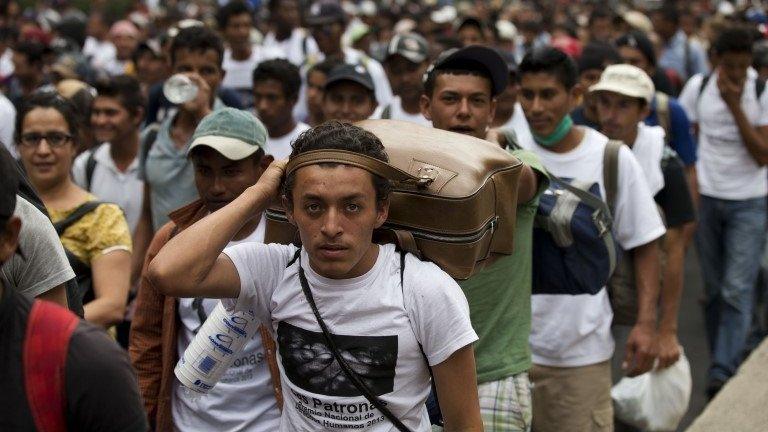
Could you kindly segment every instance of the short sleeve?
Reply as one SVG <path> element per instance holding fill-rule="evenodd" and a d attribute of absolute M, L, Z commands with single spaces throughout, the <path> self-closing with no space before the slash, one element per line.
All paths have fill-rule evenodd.
<path fill-rule="evenodd" d="M 538 189 L 536 195 L 527 203 L 524 205 L 538 206 L 538 199 L 543 192 L 549 187 L 550 179 L 548 172 L 544 167 L 538 155 L 530 150 L 521 149 L 511 150 L 511 154 L 530 167 L 538 177 Z"/>
<path fill-rule="evenodd" d="M 60 240 L 50 220 L 33 205 L 23 198 L 17 196 L 17 206 L 14 214 L 22 220 L 22 225 L 19 240 L 19 251 L 3 265 L 2 270 L 4 276 L 17 292 L 33 297 L 38 296 L 62 284 L 75 277 Z"/>
<path fill-rule="evenodd" d="M 617 202 L 614 223 L 615 231 L 618 242 L 625 251 L 648 243 L 660 237 L 666 232 L 655 202 L 646 181 L 643 171 L 629 147 L 623 146 L 619 153 L 619 164 Z"/>
<path fill-rule="evenodd" d="M 417 339 L 421 344 L 430 366 L 434 366 L 446 360 L 456 351 L 478 340 L 478 336 L 471 326 L 468 303 L 459 285 L 435 264 L 421 261 L 409 254 L 406 259 L 403 291 L 406 298 L 406 306 L 409 312 Z"/>
<path fill-rule="evenodd" d="M 130 252 L 132 247 L 132 241 L 131 234 L 123 213 L 118 205 L 105 203 L 100 205 L 94 210 L 84 216 L 78 221 L 65 230 L 61 238 L 63 245 L 87 263 L 100 256 L 118 250 L 124 250 Z"/>
<path fill-rule="evenodd" d="M 146 415 L 140 398 L 137 380 L 126 353 L 102 330 L 82 322 L 74 332 L 70 341 L 66 363 L 66 394 L 67 406 L 66 419 L 69 430 L 87 431 L 144 432 L 148 430 Z"/>
<path fill-rule="evenodd" d="M 698 123 L 698 115 L 696 107 L 699 96 L 699 92 L 703 79 L 703 75 L 696 75 L 691 78 L 688 81 L 681 92 L 678 100 L 685 112 L 688 118 L 691 123 Z"/>
<path fill-rule="evenodd" d="M 240 279 L 240 292 L 237 299 L 226 299 L 222 301 L 227 309 L 246 310 L 253 310 L 261 322 L 266 323 L 271 321 L 268 307 L 270 298 L 282 279 L 287 265 L 298 249 L 296 247 L 276 244 L 264 244 L 252 242 L 247 242 L 226 248 L 223 252 L 233 263 Z"/>
<path fill-rule="evenodd" d="M 655 200 L 659 205 L 663 212 L 667 227 L 676 227 L 695 220 L 695 213 L 691 195 L 684 171 L 683 165 L 680 159 L 673 155 L 666 158 L 663 168 L 665 187 L 655 196 Z"/>

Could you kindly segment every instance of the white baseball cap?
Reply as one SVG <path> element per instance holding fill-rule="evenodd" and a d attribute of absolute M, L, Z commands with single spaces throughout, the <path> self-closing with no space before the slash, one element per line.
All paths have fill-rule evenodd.
<path fill-rule="evenodd" d="M 624 64 L 617 64 L 609 66 L 604 70 L 598 83 L 590 87 L 589 92 L 602 91 L 608 91 L 631 97 L 643 99 L 648 103 L 652 102 L 655 92 L 655 87 L 650 77 L 641 69 L 635 66 Z"/>

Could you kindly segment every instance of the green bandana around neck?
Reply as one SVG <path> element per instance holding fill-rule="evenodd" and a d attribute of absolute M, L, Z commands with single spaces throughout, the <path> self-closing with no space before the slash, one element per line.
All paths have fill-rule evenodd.
<path fill-rule="evenodd" d="M 540 145 L 546 147 L 551 147 L 562 140 L 572 128 L 574 124 L 569 113 L 561 121 L 552 133 L 546 136 L 542 136 L 532 132 L 534 140 Z"/>

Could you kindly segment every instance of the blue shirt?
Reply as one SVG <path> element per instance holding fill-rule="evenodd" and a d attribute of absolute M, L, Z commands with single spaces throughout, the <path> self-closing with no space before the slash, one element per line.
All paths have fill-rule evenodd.
<path fill-rule="evenodd" d="M 695 164 L 697 157 L 697 150 L 691 129 L 690 122 L 683 108 L 675 98 L 669 97 L 669 130 L 664 132 L 668 134 L 667 142 L 671 148 L 675 150 L 685 165 L 688 166 Z M 655 96 L 651 106 L 651 112 L 644 122 L 650 126 L 661 125 L 658 118 L 656 108 L 656 99 Z"/>
<path fill-rule="evenodd" d="M 700 44 L 695 41 L 689 41 L 683 30 L 678 31 L 663 48 L 661 56 L 659 57 L 658 64 L 662 68 L 675 70 L 684 83 L 691 76 L 699 73 L 706 74 L 709 69 L 706 56 L 704 50 Z M 689 47 L 689 56 L 686 60 L 686 43 Z"/>

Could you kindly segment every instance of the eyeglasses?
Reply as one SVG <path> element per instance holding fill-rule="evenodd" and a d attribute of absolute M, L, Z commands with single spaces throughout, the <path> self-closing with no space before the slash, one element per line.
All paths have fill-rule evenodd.
<path fill-rule="evenodd" d="M 44 138 L 50 147 L 61 147 L 71 140 L 73 137 L 68 134 L 60 132 L 49 132 L 44 134 L 32 132 L 30 133 L 21 134 L 20 144 L 29 147 L 37 147 Z"/>

